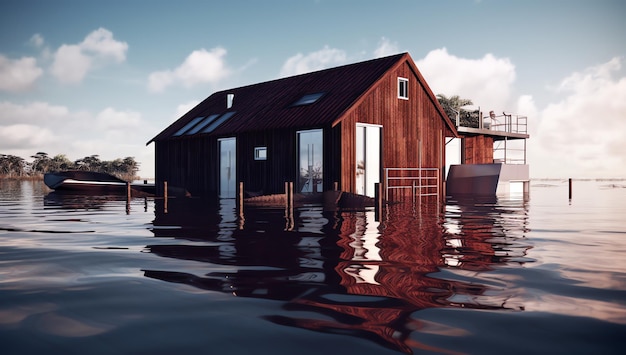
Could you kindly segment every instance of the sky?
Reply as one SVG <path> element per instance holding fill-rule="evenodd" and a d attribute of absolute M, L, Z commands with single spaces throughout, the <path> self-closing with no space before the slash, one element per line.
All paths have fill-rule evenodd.
<path fill-rule="evenodd" d="M 531 178 L 626 178 L 626 2 L 618 0 L 447 0 L 432 1 L 406 0 L 195 1 L 131 0 L 90 1 L 0 0 L 0 154 L 13 154 L 29 160 L 34 153 L 63 154 L 73 160 L 96 154 L 104 161 L 133 156 L 139 163 L 142 178 L 154 177 L 154 144 L 145 144 L 192 107 L 216 91 L 408 51 L 434 93 L 470 99 L 482 110 L 520 114 L 528 117 L 528 157 Z"/>

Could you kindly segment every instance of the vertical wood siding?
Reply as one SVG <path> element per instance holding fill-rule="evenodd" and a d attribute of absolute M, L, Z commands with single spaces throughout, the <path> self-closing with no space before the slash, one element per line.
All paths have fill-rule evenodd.
<path fill-rule="evenodd" d="M 465 136 L 463 139 L 463 164 L 489 164 L 493 163 L 493 138 L 480 135 L 476 136 Z"/>
<path fill-rule="evenodd" d="M 356 192 L 355 176 L 356 172 L 356 123 L 365 123 L 382 125 L 382 142 L 383 152 L 381 168 L 440 168 L 440 176 L 444 175 L 441 167 L 445 166 L 444 149 L 445 140 L 443 136 L 445 131 L 444 123 L 435 105 L 432 101 L 410 66 L 405 64 L 390 72 L 370 91 L 357 108 L 351 111 L 341 124 L 342 139 L 341 156 L 341 189 L 350 192 Z M 409 78 L 409 100 L 399 99 L 397 95 L 397 77 Z M 440 182 L 440 192 L 443 186 Z M 383 177 L 381 172 L 381 183 Z"/>
<path fill-rule="evenodd" d="M 329 122 L 326 126 L 306 127 L 301 129 L 323 128 L 324 150 L 324 190 L 333 189 L 333 183 L 338 182 L 341 190 L 356 193 L 356 123 L 383 125 L 381 138 L 382 156 L 380 177 L 383 182 L 383 169 L 388 167 L 401 168 L 438 168 L 440 172 L 440 190 L 443 194 L 443 176 L 445 136 L 450 134 L 450 130 L 429 94 L 410 64 L 404 61 L 383 75 L 352 108 L 345 113 L 335 126 L 331 126 L 334 116 L 321 121 Z M 283 193 L 285 181 L 296 181 L 297 171 L 296 127 L 272 130 L 241 131 L 234 136 L 237 140 L 237 181 L 242 181 L 246 191 L 265 194 Z M 156 178 L 158 182 L 168 181 L 168 185 L 183 187 L 195 196 L 217 196 L 219 178 L 218 137 L 207 135 L 195 135 L 156 140 Z M 409 78 L 408 100 L 398 98 L 397 77 Z M 267 147 L 268 158 L 264 161 L 254 161 L 254 147 Z M 162 185 L 157 192 L 163 194 Z"/>

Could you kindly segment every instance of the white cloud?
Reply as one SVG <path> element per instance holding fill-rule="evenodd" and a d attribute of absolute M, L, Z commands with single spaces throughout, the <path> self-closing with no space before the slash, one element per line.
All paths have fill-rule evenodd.
<path fill-rule="evenodd" d="M 198 100 L 192 100 L 194 101 L 189 101 L 189 102 L 178 105 L 176 110 L 174 119 L 178 119 L 179 118 L 183 115 L 185 114 L 201 102 Z"/>
<path fill-rule="evenodd" d="M 326 45 L 324 48 L 318 51 L 310 53 L 306 55 L 299 53 L 287 59 L 287 60 L 283 65 L 280 74 L 282 77 L 296 75 L 341 65 L 346 63 L 347 57 L 345 51 L 338 49 L 330 48 Z"/>
<path fill-rule="evenodd" d="M 128 44 L 125 42 L 116 41 L 111 32 L 103 28 L 100 28 L 87 35 L 85 39 L 79 44 L 65 44 L 59 47 L 55 53 L 53 63 L 51 69 L 52 74 L 60 81 L 64 83 L 80 83 L 91 69 L 93 69 L 96 63 L 106 63 L 107 60 L 111 59 L 117 62 L 125 61 Z"/>
<path fill-rule="evenodd" d="M 65 118 L 69 115 L 69 110 L 63 106 L 54 106 L 44 102 L 34 102 L 24 105 L 20 105 L 5 101 L 0 103 L 0 111 L 3 115 L 0 115 L 0 125 L 7 125 L 20 123 L 51 124 L 57 124 L 61 120 Z"/>
<path fill-rule="evenodd" d="M 35 33 L 31 38 L 29 42 L 33 45 L 33 46 L 38 48 L 43 46 L 44 42 L 44 40 L 42 36 L 38 33 Z"/>
<path fill-rule="evenodd" d="M 191 87 L 198 84 L 207 83 L 216 83 L 230 75 L 231 71 L 227 66 L 225 62 L 225 58 L 227 51 L 223 48 L 217 47 L 208 51 L 204 49 L 193 51 L 184 61 L 180 66 L 173 70 L 158 71 L 150 74 L 148 78 L 148 89 L 153 92 L 161 92 L 171 85 L 177 84 L 186 87 Z"/>
<path fill-rule="evenodd" d="M 388 39 L 384 37 L 382 37 L 377 47 L 374 52 L 375 57 L 380 58 L 378 57 L 383 57 L 391 55 L 396 54 L 399 52 L 398 45 L 396 42 L 392 42 Z"/>
<path fill-rule="evenodd" d="M 425 58 L 417 62 L 418 67 L 435 93 L 442 93 L 448 96 L 455 95 L 470 99 L 485 112 L 491 110 L 517 113 L 528 117 L 528 131 L 530 135 L 527 146 L 531 177 L 579 178 L 626 177 L 626 122 L 623 118 L 626 111 L 626 77 L 616 77 L 622 67 L 622 60 L 616 57 L 603 64 L 572 73 L 551 88 L 563 98 L 542 108 L 537 107 L 532 96 L 526 94 L 515 98 L 512 94 L 516 75 L 514 66 L 509 59 L 496 57 L 488 53 L 480 59 L 461 58 L 448 54 L 445 48 L 431 51 Z"/>
<path fill-rule="evenodd" d="M 0 91 L 16 92 L 25 91 L 33 87 L 34 83 L 42 74 L 43 70 L 37 66 L 36 59 L 31 57 L 25 57 L 16 60 L 12 60 L 0 54 Z"/>
<path fill-rule="evenodd" d="M 96 121 L 99 128 L 104 130 L 121 131 L 132 129 L 138 129 L 141 124 L 141 113 L 130 111 L 118 111 L 110 107 L 108 107 L 96 115 Z"/>
<path fill-rule="evenodd" d="M 4 126 L 0 125 L 0 147 L 3 151 L 19 149 L 32 149 L 34 154 L 38 147 L 54 142 L 55 139 L 53 133 L 48 129 L 33 125 L 27 124 L 15 124 L 13 125 Z"/>
<path fill-rule="evenodd" d="M 76 45 L 62 45 L 57 51 L 54 56 L 54 61 L 51 68 L 52 74 L 60 81 L 64 83 L 78 83 L 82 81 L 92 66 L 92 59 L 83 53 L 80 47 Z"/>
<path fill-rule="evenodd" d="M 86 52 L 91 52 L 100 56 L 113 58 L 116 62 L 123 62 L 126 58 L 126 52 L 128 48 L 128 44 L 125 42 L 116 41 L 113 37 L 113 33 L 103 28 L 99 28 L 88 35 L 80 45 L 81 49 Z"/>
<path fill-rule="evenodd" d="M 3 154 L 13 154 L 26 158 L 38 151 L 44 151 L 50 147 L 66 144 L 74 139 L 68 139 L 74 128 L 81 122 L 86 121 L 84 113 L 73 113 L 63 106 L 56 106 L 43 102 L 33 102 L 26 104 L 16 104 L 8 102 L 0 102 L 0 147 Z M 77 128 L 85 130 L 84 126 Z M 27 155 L 22 155 L 25 150 Z M 90 127 L 88 122 L 86 127 Z"/>
<path fill-rule="evenodd" d="M 623 118 L 626 111 L 626 77 L 616 78 L 614 74 L 621 68 L 621 59 L 613 58 L 609 62 L 574 73 L 563 79 L 557 87 L 558 92 L 566 95 L 561 101 L 550 104 L 540 112 L 538 126 L 532 143 L 529 148 L 533 164 L 548 177 L 626 177 L 626 122 Z"/>
<path fill-rule="evenodd" d="M 50 155 L 65 154 L 69 159 L 74 160 L 97 153 L 104 160 L 108 160 L 141 154 L 135 158 L 141 163 L 141 175 L 148 177 L 154 176 L 154 147 L 145 148 L 147 130 L 156 129 L 137 112 L 108 107 L 97 113 L 82 111 L 72 111 L 64 106 L 57 106 L 42 102 L 33 102 L 25 104 L 16 104 L 8 102 L 0 102 L 0 153 L 16 155 L 28 160 L 30 156 L 40 151 L 46 152 Z"/>
<path fill-rule="evenodd" d="M 495 110 L 511 110 L 511 89 L 516 77 L 515 67 L 508 58 L 498 58 L 489 53 L 479 59 L 472 59 L 460 58 L 448 53 L 446 48 L 441 48 L 429 52 L 424 59 L 419 60 L 416 64 L 435 94 L 443 94 L 447 96 L 458 95 L 462 98 L 470 99 L 484 111 Z"/>

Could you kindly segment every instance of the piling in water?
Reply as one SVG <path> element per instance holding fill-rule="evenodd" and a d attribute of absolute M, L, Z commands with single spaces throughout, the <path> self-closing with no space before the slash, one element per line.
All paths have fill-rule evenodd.
<path fill-rule="evenodd" d="M 572 178 L 569 178 L 569 200 L 573 199 L 572 198 Z"/>

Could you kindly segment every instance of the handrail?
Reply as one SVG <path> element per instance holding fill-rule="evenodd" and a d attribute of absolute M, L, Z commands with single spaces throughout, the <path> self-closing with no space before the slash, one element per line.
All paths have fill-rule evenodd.
<path fill-rule="evenodd" d="M 516 115 L 512 114 L 504 114 L 497 116 L 487 116 L 483 117 L 483 123 L 485 119 L 489 120 L 489 125 L 488 129 L 495 131 L 499 131 L 511 133 L 527 134 L 527 116 Z"/>
<path fill-rule="evenodd" d="M 437 196 L 437 204 L 439 204 L 439 168 L 385 168 L 385 199 L 389 201 L 389 191 L 395 189 L 411 189 L 411 193 L 414 198 L 417 196 L 421 197 L 428 196 Z M 393 172 L 402 172 L 402 176 L 392 176 Z M 409 176 L 405 176 L 404 172 L 408 172 Z"/>
<path fill-rule="evenodd" d="M 524 134 L 528 134 L 527 120 L 527 116 L 503 112 L 501 115 L 495 115 L 494 111 L 490 111 L 488 115 L 483 116 L 483 112 L 479 109 L 471 111 L 461 110 L 459 111 L 453 110 L 456 114 L 456 126 L 461 127 L 483 129 L 512 133 Z M 464 119 L 460 119 L 462 115 Z"/>

